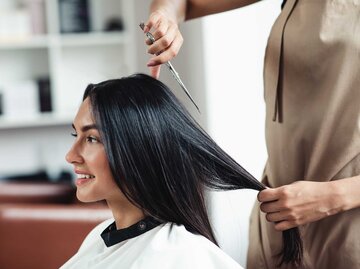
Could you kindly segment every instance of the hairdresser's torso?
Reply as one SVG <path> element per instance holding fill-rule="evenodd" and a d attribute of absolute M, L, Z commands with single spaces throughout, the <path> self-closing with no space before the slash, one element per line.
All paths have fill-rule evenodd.
<path fill-rule="evenodd" d="M 332 179 L 350 162 L 360 153 L 360 8 L 360 1 L 336 0 L 288 0 L 282 13 L 275 24 L 267 48 L 265 64 L 265 94 L 267 111 L 266 126 L 266 135 L 269 158 L 269 162 L 266 173 L 271 187 L 275 187 L 302 179 L 322 181 L 327 181 Z M 278 117 L 273 121 L 276 99 L 278 100 Z M 279 55 L 280 65 L 272 59 Z M 283 42 L 281 54 L 281 33 L 283 29 Z M 288 13 L 295 1 L 292 13 Z M 288 18 L 286 22 L 281 21 L 282 17 Z M 282 123 L 277 122 L 282 115 Z M 278 76 L 270 74 L 275 72 Z"/>
<path fill-rule="evenodd" d="M 327 181 L 354 176 L 360 174 L 360 19 L 360 1 L 336 0 L 288 0 L 282 12 L 273 27 L 269 39 L 266 53 L 264 74 L 266 110 L 266 139 L 269 159 L 264 173 L 264 182 L 272 188 L 291 183 L 297 180 Z M 306 268 L 360 268 L 360 235 L 357 227 L 360 227 L 360 209 L 354 209 L 301 227 L 304 240 Z M 281 250 L 281 233 L 275 232 L 272 224 L 267 222 L 263 214 L 254 208 L 251 227 L 251 235 L 254 240 L 250 240 L 249 268 L 274 268 L 270 258 Z M 254 256 L 255 250 L 260 253 Z"/>

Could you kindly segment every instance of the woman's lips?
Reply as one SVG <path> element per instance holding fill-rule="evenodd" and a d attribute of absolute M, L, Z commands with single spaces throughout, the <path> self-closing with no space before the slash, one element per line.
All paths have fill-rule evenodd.
<path fill-rule="evenodd" d="M 96 178 L 77 178 L 75 182 L 76 186 L 81 186 L 85 184 L 90 182 L 91 181 L 95 179 Z"/>

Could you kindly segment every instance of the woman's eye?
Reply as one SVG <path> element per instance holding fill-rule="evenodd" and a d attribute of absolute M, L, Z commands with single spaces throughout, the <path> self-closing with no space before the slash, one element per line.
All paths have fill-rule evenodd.
<path fill-rule="evenodd" d="M 95 137 L 91 136 L 90 136 L 86 138 L 86 141 L 92 143 L 96 143 L 100 141 Z"/>
<path fill-rule="evenodd" d="M 77 133 L 73 132 L 75 133 L 71 133 L 71 136 L 76 137 L 77 137 Z"/>

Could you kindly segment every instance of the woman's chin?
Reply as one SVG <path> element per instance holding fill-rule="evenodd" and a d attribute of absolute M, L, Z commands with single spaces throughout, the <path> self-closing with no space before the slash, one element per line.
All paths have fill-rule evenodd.
<path fill-rule="evenodd" d="M 97 202 L 98 201 L 102 199 L 97 199 L 86 193 L 82 190 L 78 188 L 77 187 L 76 195 L 78 200 L 85 203 Z"/>

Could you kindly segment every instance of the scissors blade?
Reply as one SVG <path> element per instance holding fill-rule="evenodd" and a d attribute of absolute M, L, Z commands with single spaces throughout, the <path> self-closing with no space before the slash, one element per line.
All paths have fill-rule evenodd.
<path fill-rule="evenodd" d="M 169 60 L 168 62 L 167 60 L 166 65 L 170 71 L 174 78 L 181 87 L 185 93 L 194 105 L 199 112 L 200 112 L 200 110 L 191 95 L 187 89 L 185 85 L 182 81 L 180 77 L 173 66 Z M 145 34 L 152 44 L 155 42 L 155 38 L 153 36 L 150 32 L 145 33 Z M 143 22 L 139 25 L 143 31 L 145 26 Z"/>
<path fill-rule="evenodd" d="M 200 112 L 199 108 L 195 102 L 191 95 L 187 89 L 185 85 L 182 81 L 180 77 L 173 66 L 170 62 L 169 60 L 166 64 L 168 67 L 171 73 L 175 79 L 181 87 L 185 93 L 197 109 Z"/>

